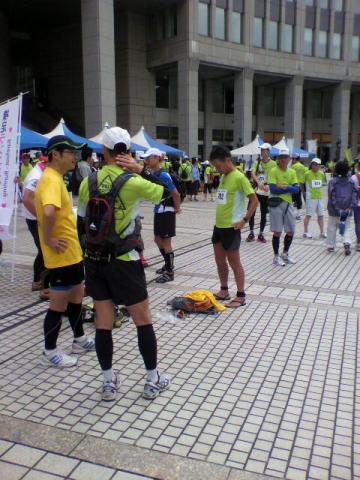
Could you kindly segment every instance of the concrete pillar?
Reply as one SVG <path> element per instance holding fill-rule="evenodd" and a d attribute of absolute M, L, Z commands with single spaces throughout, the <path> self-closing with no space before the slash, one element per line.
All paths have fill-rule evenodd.
<path fill-rule="evenodd" d="M 241 72 L 235 73 L 234 80 L 234 134 L 233 138 L 234 148 L 238 143 L 246 144 L 252 141 L 252 114 L 253 92 L 253 82 L 254 70 L 246 68 Z"/>
<path fill-rule="evenodd" d="M 302 121 L 302 112 L 303 90 L 303 86 L 304 78 L 301 76 L 294 76 L 287 82 L 285 90 L 285 113 L 284 117 L 285 129 L 285 136 L 289 138 L 294 138 L 294 142 L 295 146 L 299 146 L 301 143 Z"/>
<path fill-rule="evenodd" d="M 313 120 L 312 114 L 313 98 L 313 94 L 312 90 L 306 90 L 305 95 L 306 108 L 306 112 L 304 130 L 305 141 L 312 138 L 312 118 Z"/>
<path fill-rule="evenodd" d="M 358 152 L 358 138 L 360 134 L 360 93 L 356 93 L 354 92 L 352 96 L 351 105 L 352 114 L 351 129 L 351 145 L 353 156 L 355 156 Z"/>
<path fill-rule="evenodd" d="M 118 12 L 115 17 L 116 73 L 117 124 L 129 130 L 132 136 L 143 126 L 153 138 L 156 134 L 156 74 L 147 68 L 147 53 L 146 36 L 148 17 L 144 14 L 133 12 Z"/>
<path fill-rule="evenodd" d="M 10 87 L 11 83 L 10 74 L 11 70 L 10 65 L 10 41 L 9 43 L 10 35 L 8 25 L 8 20 L 0 11 L 0 43 L 1 47 L 0 52 L 0 102 L 8 99 L 11 95 Z"/>
<path fill-rule="evenodd" d="M 186 58 L 178 61 L 178 117 L 179 139 L 179 148 L 185 151 L 190 156 L 198 156 L 198 81 L 199 61 L 191 58 Z"/>
<path fill-rule="evenodd" d="M 257 86 L 256 91 L 257 91 L 256 108 L 256 133 L 263 137 L 264 133 L 264 87 L 262 86 Z"/>
<path fill-rule="evenodd" d="M 214 80 L 206 80 L 205 84 L 204 121 L 204 160 L 208 160 L 212 147 L 212 142 L 213 134 L 212 136 L 213 124 L 213 104 L 214 84 Z"/>
<path fill-rule="evenodd" d="M 303 56 L 304 31 L 305 25 L 305 11 L 306 9 L 305 2 L 300 1 L 296 3 L 296 11 L 295 15 L 296 21 L 296 25 L 294 25 L 294 51 L 298 56 Z"/>
<path fill-rule="evenodd" d="M 83 67 L 84 89 L 85 119 L 85 126 L 86 134 L 89 138 L 101 131 L 105 122 L 115 125 L 116 119 L 115 63 L 114 42 L 114 7 L 113 0 L 81 0 L 82 26 Z"/>
<path fill-rule="evenodd" d="M 244 7 L 243 16 L 243 41 L 245 45 L 249 46 L 253 46 L 253 22 L 255 7 L 255 1 L 247 1 L 243 3 Z M 235 138 L 234 141 L 235 143 Z"/>
<path fill-rule="evenodd" d="M 350 109 L 350 103 L 351 81 L 341 81 L 334 89 L 332 107 L 332 135 L 331 158 L 338 156 L 339 159 L 344 159 L 345 155 L 345 151 L 348 146 L 349 123 Z M 337 142 L 340 142 L 340 146 L 337 146 Z"/>

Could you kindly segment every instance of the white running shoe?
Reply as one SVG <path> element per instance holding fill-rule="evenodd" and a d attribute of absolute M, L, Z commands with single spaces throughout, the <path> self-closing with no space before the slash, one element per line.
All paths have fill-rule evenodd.
<path fill-rule="evenodd" d="M 72 346 L 72 353 L 75 354 L 82 354 L 86 353 L 90 351 L 95 351 L 95 340 L 86 336 L 86 338 L 81 342 L 79 342 L 74 339 Z"/>
<path fill-rule="evenodd" d="M 321 233 L 323 234 L 320 234 L 319 238 L 322 239 L 326 239 L 327 238 L 327 234 L 325 233 Z"/>
<path fill-rule="evenodd" d="M 115 378 L 110 382 L 103 382 L 102 393 L 102 401 L 110 402 L 111 401 L 115 401 L 117 396 L 118 384 L 118 378 L 115 372 Z"/>
<path fill-rule="evenodd" d="M 283 261 L 287 264 L 296 264 L 296 261 L 289 256 L 288 254 L 282 254 L 281 257 Z"/>
<path fill-rule="evenodd" d="M 41 361 L 43 365 L 49 366 L 53 366 L 59 368 L 65 368 L 72 367 L 76 366 L 77 362 L 77 358 L 69 355 L 61 351 L 56 350 L 53 354 L 49 355 L 44 352 L 41 357 Z"/>
<path fill-rule="evenodd" d="M 282 258 L 280 256 L 276 255 L 275 255 L 273 260 L 273 264 L 277 266 L 284 266 L 286 265 Z"/>
<path fill-rule="evenodd" d="M 303 237 L 304 238 L 310 239 L 312 238 L 312 234 L 308 232 L 304 232 Z"/>
<path fill-rule="evenodd" d="M 152 400 L 156 398 L 159 394 L 160 393 L 166 390 L 170 387 L 171 382 L 170 377 L 165 374 L 159 374 L 158 372 L 158 381 L 155 383 L 152 382 L 147 380 L 144 386 L 143 397 L 144 398 L 148 400 Z"/>

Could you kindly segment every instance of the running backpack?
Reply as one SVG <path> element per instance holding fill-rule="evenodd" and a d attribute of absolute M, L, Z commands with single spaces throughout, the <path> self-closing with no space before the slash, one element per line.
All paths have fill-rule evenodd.
<path fill-rule="evenodd" d="M 128 228 L 129 224 L 118 233 L 115 230 L 115 203 L 121 189 L 126 182 L 135 175 L 126 172 L 118 176 L 113 183 L 109 192 L 105 194 L 99 192 L 97 172 L 93 172 L 89 177 L 89 199 L 86 210 L 84 222 L 86 241 L 86 250 L 93 256 L 110 256 L 113 258 L 137 248 L 139 244 L 138 236 L 135 232 L 129 235 L 124 238 L 120 238 L 121 234 Z"/>
<path fill-rule="evenodd" d="M 335 177 L 333 180 L 333 184 L 330 193 L 329 198 L 329 202 L 332 208 L 338 216 L 340 211 L 352 208 L 353 188 L 353 184 L 350 178 Z"/>
<path fill-rule="evenodd" d="M 183 184 L 175 173 L 171 173 L 167 172 L 163 169 L 161 169 L 155 173 L 154 174 L 159 180 L 161 184 L 160 175 L 163 171 L 164 172 L 168 174 L 171 178 L 171 179 L 180 195 L 180 202 L 182 203 L 186 196 L 186 192 L 185 188 Z M 161 201 L 161 203 L 165 206 L 174 206 L 172 198 L 167 198 Z"/>
<path fill-rule="evenodd" d="M 184 168 L 180 167 L 181 172 L 180 176 L 182 180 L 187 180 L 188 175 L 186 171 L 186 167 Z"/>

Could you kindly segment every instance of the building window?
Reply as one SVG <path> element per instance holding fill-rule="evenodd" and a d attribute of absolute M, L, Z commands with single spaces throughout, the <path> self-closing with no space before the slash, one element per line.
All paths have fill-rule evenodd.
<path fill-rule="evenodd" d="M 332 46 L 330 52 L 330 57 L 334 59 L 341 59 L 341 50 L 342 38 L 341 34 L 337 33 L 333 33 L 332 38 Z"/>
<path fill-rule="evenodd" d="M 324 90 L 322 91 L 314 91 L 312 95 L 312 117 L 316 119 L 330 119 L 332 115 L 332 92 Z"/>
<path fill-rule="evenodd" d="M 355 14 L 360 14 L 360 0 L 353 0 L 353 10 Z"/>
<path fill-rule="evenodd" d="M 241 43 L 242 27 L 242 17 L 240 13 L 232 11 L 231 16 L 232 26 L 231 41 L 235 43 Z"/>
<path fill-rule="evenodd" d="M 278 50 L 278 22 L 274 21 L 269 21 L 267 25 L 267 48 L 274 50 Z"/>
<path fill-rule="evenodd" d="M 310 28 L 305 28 L 304 31 L 304 55 L 311 56 L 313 55 L 313 30 Z"/>
<path fill-rule="evenodd" d="M 225 38 L 225 12 L 224 8 L 216 7 L 216 14 L 215 33 L 215 37 L 218 39 L 224 40 Z"/>
<path fill-rule="evenodd" d="M 313 7 L 314 5 L 314 0 L 305 0 L 305 4 L 306 6 L 310 6 Z"/>
<path fill-rule="evenodd" d="M 318 40 L 319 45 L 318 46 L 318 56 L 322 58 L 326 58 L 327 56 L 328 33 L 328 32 L 323 31 L 319 31 Z"/>
<path fill-rule="evenodd" d="M 198 5 L 198 33 L 201 35 L 208 36 L 209 34 L 209 5 L 204 3 L 199 2 Z"/>
<path fill-rule="evenodd" d="M 283 88 L 265 87 L 264 92 L 264 116 L 280 117 L 284 117 L 284 106 L 285 92 Z"/>
<path fill-rule="evenodd" d="M 254 23 L 253 46 L 258 47 L 263 47 L 263 20 L 264 19 L 255 17 L 254 19 Z"/>
<path fill-rule="evenodd" d="M 343 7 L 343 0 L 333 0 L 333 7 L 335 11 L 342 11 Z"/>
<path fill-rule="evenodd" d="M 168 34 L 169 38 L 171 38 L 177 36 L 177 7 L 172 7 L 174 8 L 169 9 L 169 15 Z"/>
<path fill-rule="evenodd" d="M 318 0 L 318 5 L 320 8 L 327 9 L 329 8 L 329 1 L 327 0 Z"/>
<path fill-rule="evenodd" d="M 355 62 L 359 62 L 360 60 L 360 37 L 358 36 L 352 36 L 352 45 L 351 56 L 351 60 Z"/>
<path fill-rule="evenodd" d="M 156 76 L 156 107 L 159 108 L 164 108 L 168 109 L 169 107 L 169 79 L 168 75 L 160 74 Z"/>
<path fill-rule="evenodd" d="M 229 114 L 233 114 L 234 112 L 234 88 L 230 87 L 224 87 L 224 113 Z"/>
<path fill-rule="evenodd" d="M 285 52 L 292 53 L 293 51 L 293 25 L 285 24 L 283 24 L 282 29 L 282 50 Z"/>

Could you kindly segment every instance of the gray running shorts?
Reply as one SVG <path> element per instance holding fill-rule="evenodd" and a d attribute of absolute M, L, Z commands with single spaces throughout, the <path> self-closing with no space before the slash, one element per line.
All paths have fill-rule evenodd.
<path fill-rule="evenodd" d="M 270 230 L 273 232 L 283 232 L 281 231 L 290 232 L 295 232 L 295 223 L 296 217 L 294 207 L 284 200 L 281 204 L 276 207 L 269 207 L 270 217 Z"/>

